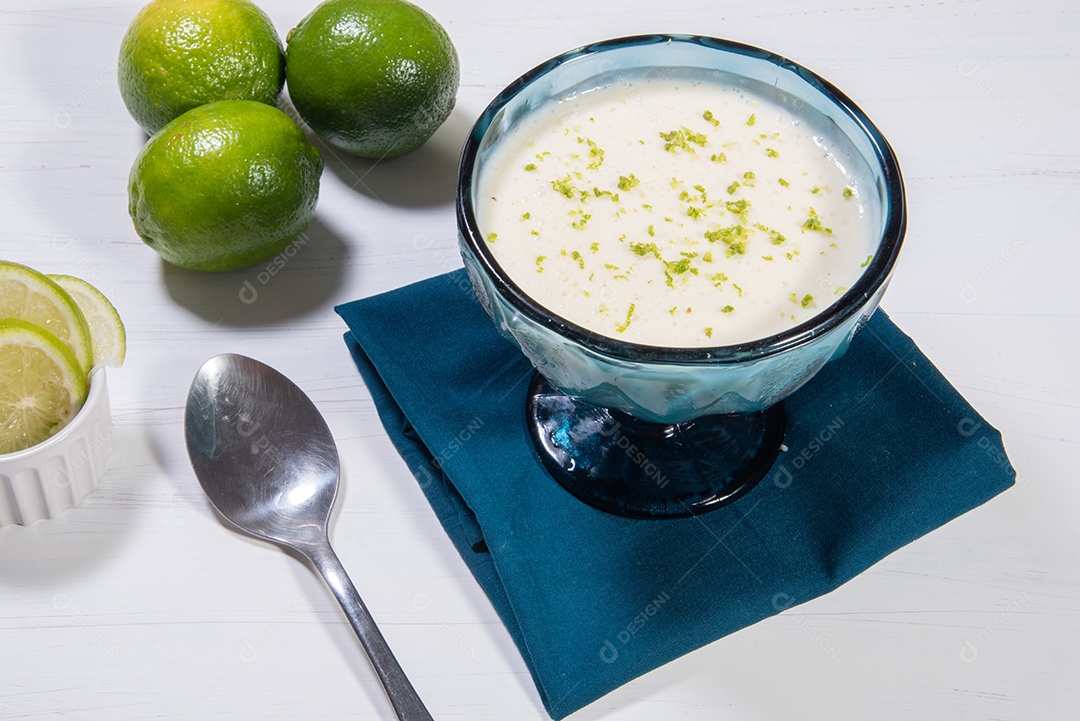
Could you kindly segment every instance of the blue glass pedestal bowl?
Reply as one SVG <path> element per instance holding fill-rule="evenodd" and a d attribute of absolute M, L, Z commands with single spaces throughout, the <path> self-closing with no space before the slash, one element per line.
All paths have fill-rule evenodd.
<path fill-rule="evenodd" d="M 526 409 L 537 452 L 554 478 L 578 498 L 606 511 L 637 518 L 667 518 L 699 514 L 743 497 L 768 472 L 782 444 L 784 415 L 781 401 L 809 380 L 826 363 L 844 353 L 854 335 L 876 310 L 894 267 L 906 229 L 904 189 L 898 163 L 887 141 L 858 107 L 830 83 L 791 61 L 761 49 L 720 39 L 683 35 L 648 35 L 608 40 L 567 52 L 531 70 L 504 89 L 480 116 L 464 146 L 459 173 L 456 210 L 460 245 L 465 267 L 477 296 L 503 336 L 515 343 L 539 371 L 530 389 Z M 678 348 L 640 345 L 606 337 L 561 318 L 524 293 L 502 269 L 486 243 L 476 216 L 476 193 L 488 159 L 515 123 L 550 104 L 603 85 L 685 71 L 714 74 L 723 82 L 745 84 L 847 140 L 857 161 L 863 165 L 861 188 L 879 234 L 876 251 L 857 282 L 818 315 L 775 335 L 746 343 L 708 348 Z"/>

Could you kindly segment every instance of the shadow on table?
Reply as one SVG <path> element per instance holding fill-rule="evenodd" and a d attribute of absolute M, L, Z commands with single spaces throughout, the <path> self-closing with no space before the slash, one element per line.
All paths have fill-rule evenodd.
<path fill-rule="evenodd" d="M 162 261 L 162 274 L 165 285 L 173 300 L 207 321 L 237 327 L 262 325 L 300 317 L 321 306 L 336 293 L 342 284 L 346 258 L 350 250 L 340 236 L 316 219 L 296 242 L 268 261 L 235 271 L 217 273 L 187 270 Z"/>
<path fill-rule="evenodd" d="M 121 546 L 130 541 L 145 505 L 139 489 L 145 479 L 145 463 L 153 461 L 144 453 L 139 429 L 113 425 L 113 452 L 108 469 L 95 489 L 91 490 L 76 506 L 50 519 L 42 520 L 27 526 L 6 526 L 0 529 L 0 596 L 5 587 L 37 587 L 56 590 L 50 599 L 53 610 L 60 614 L 72 614 L 78 611 L 74 597 L 65 591 L 65 583 L 101 572 L 101 567 L 121 555 Z M 133 450 L 134 458 L 117 459 L 118 449 Z"/>
<path fill-rule="evenodd" d="M 454 203 L 457 182 L 458 164 L 461 148 L 473 122 L 460 110 L 456 108 L 432 138 L 418 150 L 398 157 L 380 160 L 372 160 L 356 157 L 346 152 L 329 146 L 323 140 L 314 140 L 324 159 L 326 169 L 332 172 L 347 186 L 360 193 L 385 204 L 408 208 L 437 206 Z"/>

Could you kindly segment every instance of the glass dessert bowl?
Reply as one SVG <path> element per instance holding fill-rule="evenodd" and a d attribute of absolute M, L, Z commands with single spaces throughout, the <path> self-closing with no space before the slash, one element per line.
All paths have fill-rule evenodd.
<path fill-rule="evenodd" d="M 652 35 L 609 40 L 573 50 L 540 65 L 509 85 L 480 116 L 462 151 L 456 215 L 465 268 L 480 301 L 502 335 L 516 344 L 537 369 L 525 409 L 538 453 L 553 476 L 574 495 L 599 508 L 630 517 L 659 518 L 697 514 L 730 503 L 748 492 L 769 471 L 783 442 L 783 400 L 841 354 L 877 307 L 891 274 L 906 230 L 905 200 L 899 165 L 887 141 L 858 107 L 830 83 L 783 57 L 746 45 L 700 36 Z M 703 88 L 706 93 L 692 116 L 673 115 L 666 98 L 696 103 Z M 822 169 L 792 166 L 791 157 L 816 158 Z M 523 250 L 509 250 L 511 233 L 525 235 Z M 698 164 L 671 173 L 667 161 Z M 676 210 L 658 210 L 663 195 Z M 827 257 L 837 258 L 835 267 L 819 264 Z M 752 215 L 769 207 L 775 216 Z M 538 201 L 550 188 L 555 199 Z"/>

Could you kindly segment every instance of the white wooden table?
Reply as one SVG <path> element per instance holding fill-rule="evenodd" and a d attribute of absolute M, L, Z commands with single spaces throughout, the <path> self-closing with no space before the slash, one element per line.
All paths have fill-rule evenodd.
<path fill-rule="evenodd" d="M 128 363 L 109 375 L 117 441 L 110 472 L 82 506 L 54 521 L 0 530 L 0 717 L 24 719 L 391 719 L 390 709 L 355 639 L 322 582 L 293 558 L 226 529 L 214 516 L 191 473 L 182 441 L 182 405 L 191 376 L 206 358 L 227 350 L 251 355 L 276 366 L 309 392 L 328 419 L 343 457 L 343 487 L 331 533 L 336 547 L 405 669 L 437 719 L 546 719 L 521 657 L 387 439 L 340 337 L 344 329 L 331 306 L 459 267 L 452 201 L 458 149 L 475 116 L 502 86 L 543 59 L 591 40 L 654 31 L 697 32 L 750 42 L 789 56 L 832 80 L 856 100 L 887 135 L 901 159 L 909 193 L 910 231 L 885 307 L 977 409 L 1002 430 L 1020 482 L 1005 495 L 901 550 L 839 590 L 708 646 L 625 686 L 573 716 L 583 720 L 947 719 L 1066 720 L 1080 712 L 1080 484 L 1076 483 L 1080 433 L 1080 317 L 1075 277 L 1080 261 L 1080 136 L 1076 132 L 1080 99 L 1080 9 L 1071 1 L 768 0 L 752 3 L 545 0 L 527 3 L 430 0 L 424 6 L 445 25 L 461 53 L 462 82 L 456 111 L 430 144 L 410 157 L 375 165 L 328 153 L 311 241 L 278 273 L 193 274 L 167 267 L 136 237 L 127 214 L 126 175 L 144 137 L 123 107 L 116 85 L 117 46 L 140 1 L 0 0 L 0 256 L 52 272 L 86 276 L 114 300 L 129 328 Z M 263 0 L 282 37 L 316 3 Z M 245 283 L 258 290 L 255 302 L 242 302 Z"/>

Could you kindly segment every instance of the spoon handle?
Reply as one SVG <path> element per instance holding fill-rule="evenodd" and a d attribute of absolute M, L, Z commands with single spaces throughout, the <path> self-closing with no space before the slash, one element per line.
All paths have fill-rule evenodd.
<path fill-rule="evenodd" d="M 310 549 L 305 549 L 305 553 L 322 575 L 337 599 L 367 654 L 399 719 L 403 721 L 433 721 L 431 716 L 403 671 L 366 607 L 332 547 L 327 542 Z"/>

